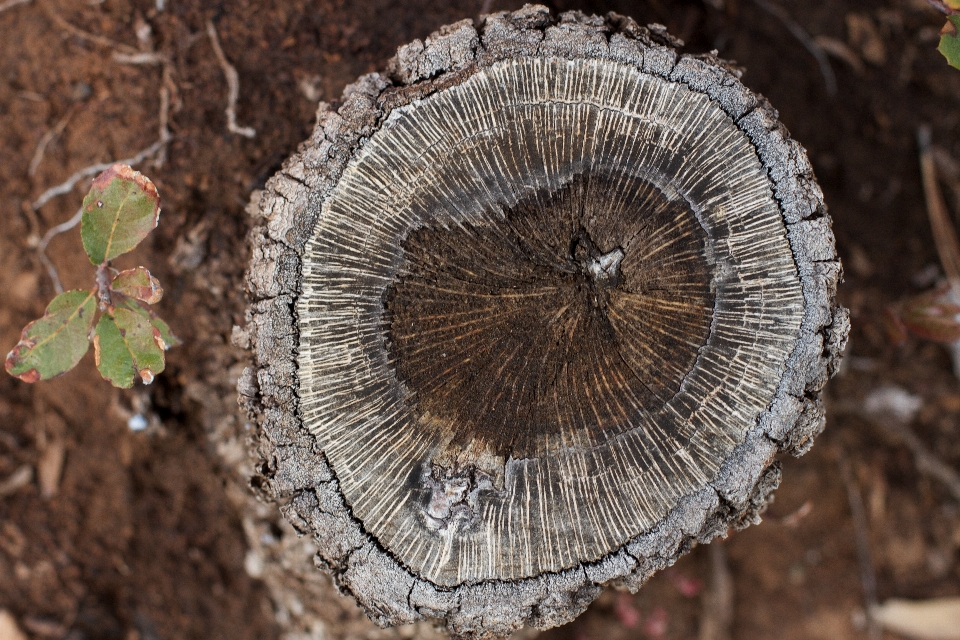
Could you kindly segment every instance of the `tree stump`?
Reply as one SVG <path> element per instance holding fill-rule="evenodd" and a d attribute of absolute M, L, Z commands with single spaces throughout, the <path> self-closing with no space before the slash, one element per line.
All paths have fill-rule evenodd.
<path fill-rule="evenodd" d="M 713 56 L 678 55 L 679 43 L 657 25 L 644 28 L 622 16 L 593 17 L 531 7 L 487 16 L 478 29 L 467 19 L 401 48 L 385 73 L 368 74 L 346 89 L 338 109 L 321 103 L 315 131 L 261 193 L 248 280 L 254 366 L 240 380 L 241 399 L 256 417 L 262 463 L 253 483 L 320 547 L 317 561 L 381 626 L 438 618 L 457 636 L 504 636 L 526 623 L 543 629 L 570 621 L 609 584 L 635 589 L 698 542 L 757 521 L 780 477 L 777 453 L 802 454 L 825 423 L 819 392 L 838 364 L 849 326 L 848 314 L 834 302 L 840 267 L 826 210 L 805 152 L 787 133 L 766 101 L 741 85 L 738 71 Z"/>

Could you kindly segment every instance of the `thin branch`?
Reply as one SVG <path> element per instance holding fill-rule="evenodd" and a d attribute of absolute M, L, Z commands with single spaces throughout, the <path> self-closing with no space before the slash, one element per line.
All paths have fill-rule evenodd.
<path fill-rule="evenodd" d="M 823 49 L 800 24 L 795 21 L 782 7 L 767 0 L 754 0 L 755 4 L 778 19 L 787 29 L 808 51 L 817 61 L 821 73 L 825 82 L 827 94 L 832 97 L 837 94 L 837 80 L 826 53 Z"/>
<path fill-rule="evenodd" d="M 241 127 L 237 126 L 236 105 L 239 95 L 239 76 L 235 68 L 227 59 L 221 47 L 216 29 L 212 21 L 208 20 L 206 24 L 207 32 L 217 58 L 221 66 L 228 85 L 228 104 L 225 111 L 228 122 L 228 131 L 249 138 L 255 137 L 257 131 L 250 127 Z"/>
<path fill-rule="evenodd" d="M 918 471 L 942 483 L 953 497 L 960 503 L 960 473 L 927 448 L 905 422 L 888 409 L 878 412 L 865 411 L 864 407 L 853 401 L 832 403 L 832 411 L 837 415 L 855 415 L 865 419 L 871 424 L 878 427 L 894 438 L 902 442 L 913 454 Z"/>
<path fill-rule="evenodd" d="M 841 478 L 845 486 L 854 527 L 856 546 L 862 586 L 867 616 L 867 629 L 869 640 L 882 640 L 882 629 L 870 613 L 878 606 L 876 577 L 870 542 L 868 525 L 863 501 L 852 468 L 845 452 L 841 448 L 837 460 Z"/>
<path fill-rule="evenodd" d="M 0 3 L 0 13 L 13 8 L 16 6 L 29 3 L 32 0 L 7 0 L 6 2 Z"/>
<path fill-rule="evenodd" d="M 163 140 L 159 140 L 130 158 L 115 160 L 110 162 L 91 165 L 76 172 L 60 184 L 50 188 L 40 195 L 31 205 L 33 210 L 38 210 L 54 197 L 68 193 L 73 189 L 78 182 L 86 178 L 94 176 L 116 163 L 132 165 L 138 164 L 159 151 L 165 143 Z"/>
<path fill-rule="evenodd" d="M 71 219 L 53 227 L 46 232 L 37 247 L 39 258 L 45 267 L 53 283 L 54 288 L 57 294 L 63 293 L 64 290 L 56 269 L 52 262 L 46 254 L 46 249 L 49 243 L 54 237 L 75 227 L 81 221 L 83 211 L 82 206 Z"/>

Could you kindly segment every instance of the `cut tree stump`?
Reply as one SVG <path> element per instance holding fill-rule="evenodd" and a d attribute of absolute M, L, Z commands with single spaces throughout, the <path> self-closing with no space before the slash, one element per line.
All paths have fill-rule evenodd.
<path fill-rule="evenodd" d="M 697 543 L 757 521 L 780 477 L 777 453 L 804 453 L 825 423 L 819 392 L 837 366 L 849 327 L 848 313 L 834 302 L 840 269 L 826 209 L 805 152 L 776 120 L 775 110 L 739 82 L 739 72 L 715 57 L 677 54 L 679 43 L 656 24 L 644 29 L 623 16 L 594 17 L 531 7 L 458 23 L 401 48 L 384 73 L 368 74 L 346 89 L 340 107 L 321 104 L 315 131 L 260 194 L 249 279 L 249 326 L 254 362 L 240 381 L 241 398 L 258 422 L 261 465 L 253 483 L 320 549 L 316 561 L 383 626 L 437 618 L 456 636 L 503 636 L 526 623 L 543 629 L 570 621 L 609 584 L 635 589 Z"/>

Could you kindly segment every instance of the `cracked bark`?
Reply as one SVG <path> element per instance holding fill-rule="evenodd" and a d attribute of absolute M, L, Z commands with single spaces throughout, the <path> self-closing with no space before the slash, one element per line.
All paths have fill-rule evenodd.
<path fill-rule="evenodd" d="M 820 390 L 837 366 L 850 322 L 834 299 L 840 270 L 826 209 L 804 151 L 777 121 L 772 107 L 740 84 L 738 72 L 716 57 L 678 55 L 678 43 L 658 25 L 645 28 L 622 16 L 551 15 L 544 7 L 528 6 L 518 12 L 489 15 L 478 28 L 463 20 L 402 48 L 383 74 L 368 74 L 346 89 L 340 106 L 320 105 L 316 130 L 259 196 L 258 224 L 251 233 L 248 324 L 254 365 L 241 379 L 241 401 L 256 418 L 262 463 L 253 484 L 320 548 L 317 559 L 381 626 L 437 618 L 456 636 L 502 636 L 526 623 L 544 629 L 573 619 L 609 584 L 635 589 L 694 545 L 756 521 L 780 479 L 778 452 L 803 453 L 824 425 Z"/>

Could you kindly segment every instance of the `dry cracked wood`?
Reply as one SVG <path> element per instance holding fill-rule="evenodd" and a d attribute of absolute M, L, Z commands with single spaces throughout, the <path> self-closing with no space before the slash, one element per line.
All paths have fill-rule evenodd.
<path fill-rule="evenodd" d="M 657 26 L 646 29 L 621 16 L 552 15 L 530 5 L 519 12 L 490 15 L 478 29 L 465 20 L 400 49 L 386 74 L 370 74 L 348 88 L 338 110 L 322 104 L 315 132 L 260 195 L 248 283 L 254 364 L 239 383 L 243 399 L 258 420 L 262 463 L 256 483 L 320 549 L 318 560 L 380 625 L 437 617 L 459 636 L 501 636 L 525 623 L 545 628 L 569 621 L 610 583 L 634 588 L 696 543 L 754 521 L 780 479 L 777 452 L 802 453 L 824 425 L 819 392 L 836 367 L 850 323 L 834 299 L 840 268 L 822 198 L 803 149 L 789 137 L 766 102 L 743 87 L 736 72 L 716 58 L 677 55 L 674 41 Z"/>

